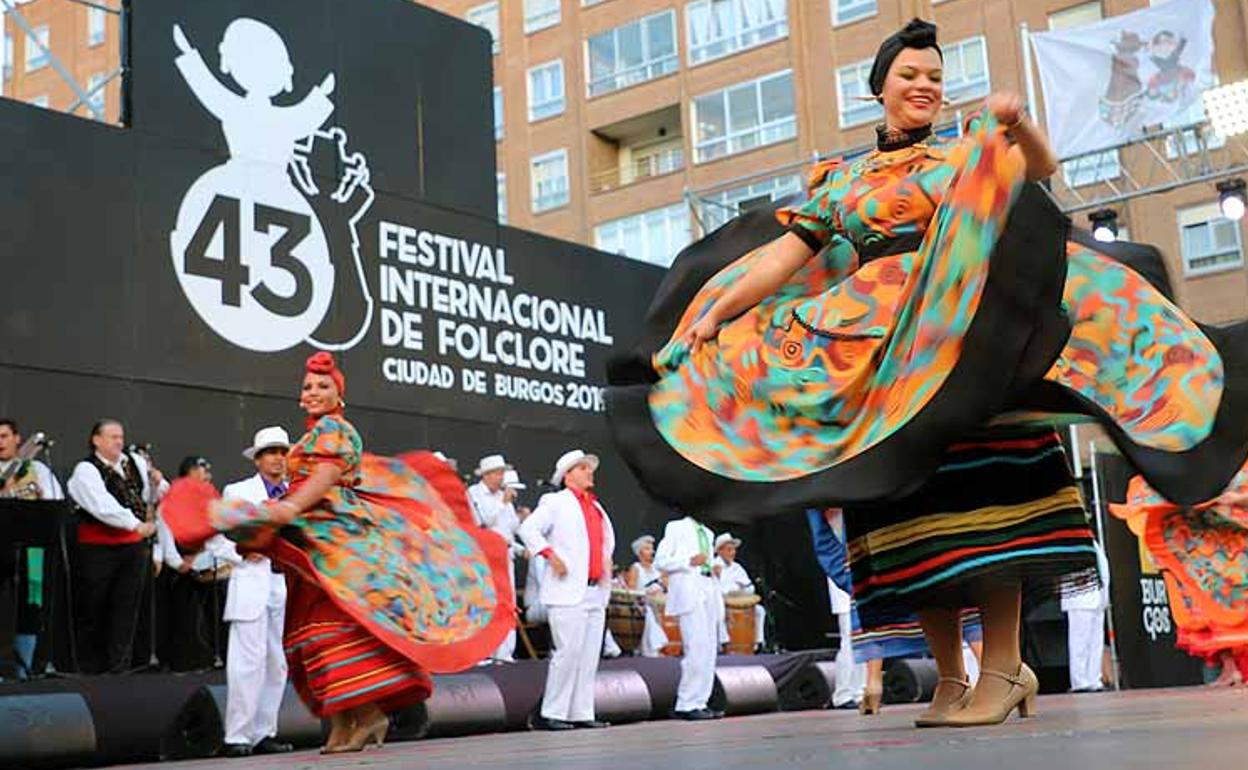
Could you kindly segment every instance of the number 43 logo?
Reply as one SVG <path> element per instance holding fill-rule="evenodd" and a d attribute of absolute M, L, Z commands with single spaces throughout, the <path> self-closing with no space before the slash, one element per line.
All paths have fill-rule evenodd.
<path fill-rule="evenodd" d="M 197 100 L 221 125 L 231 157 L 203 173 L 184 195 L 170 239 L 172 263 L 180 285 L 197 314 L 217 333 L 235 345 L 258 352 L 281 351 L 305 342 L 324 349 L 345 350 L 360 342 L 370 324 L 372 304 L 360 256 L 357 225 L 374 200 L 367 163 L 361 154 L 346 152 L 346 132 L 339 127 L 321 128 L 333 112 L 334 75 L 328 73 L 295 104 L 274 104 L 272 100 L 293 88 L 295 70 L 283 39 L 275 29 L 254 19 L 238 18 L 229 24 L 218 47 L 220 71 L 229 75 L 240 92 L 220 81 L 179 25 L 173 27 L 173 41 L 179 53 L 174 62 Z M 308 160 L 317 141 L 326 141 L 337 153 L 343 178 L 324 198 L 333 225 L 342 220 L 355 264 L 338 277 L 359 288 L 358 318 L 346 319 L 346 330 L 330 329 L 331 339 L 318 335 L 335 295 L 336 275 L 324 228 L 309 200 L 321 195 Z"/>

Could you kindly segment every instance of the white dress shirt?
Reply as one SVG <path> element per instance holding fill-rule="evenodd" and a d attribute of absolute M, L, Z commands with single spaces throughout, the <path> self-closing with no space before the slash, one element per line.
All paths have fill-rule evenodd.
<path fill-rule="evenodd" d="M 512 558 L 521 554 L 525 551 L 516 540 L 520 522 L 513 503 L 504 502 L 505 492 L 504 488 L 491 492 L 484 482 L 478 482 L 468 488 L 468 495 L 473 507 L 478 524 L 499 534 L 508 545 Z"/>
<path fill-rule="evenodd" d="M 718 579 L 721 592 L 725 594 L 736 592 L 756 593 L 752 580 L 745 569 L 740 563 L 735 561 L 728 565 L 721 557 L 716 557 L 713 563 L 721 569 Z"/>
<path fill-rule="evenodd" d="M 134 513 L 124 506 L 107 490 L 103 477 L 93 464 L 84 460 L 77 464 L 67 484 L 68 491 L 72 500 L 88 513 L 106 525 L 129 531 L 137 530 L 142 522 Z M 151 487 L 146 461 L 140 455 L 131 455 L 142 482 L 142 496 L 145 503 L 155 505 L 168 489 L 169 483 L 164 479 L 156 490 Z M 110 463 L 96 453 L 97 458 L 107 466 L 124 476 L 125 466 L 129 461 L 124 452 L 116 463 Z"/>

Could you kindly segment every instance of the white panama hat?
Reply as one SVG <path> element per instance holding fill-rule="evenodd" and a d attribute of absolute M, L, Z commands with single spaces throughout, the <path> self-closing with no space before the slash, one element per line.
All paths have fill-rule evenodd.
<path fill-rule="evenodd" d="M 576 449 L 565 453 L 557 460 L 554 472 L 551 477 L 551 483 L 556 486 L 560 486 L 567 472 L 583 462 L 588 462 L 595 471 L 599 465 L 599 458 L 595 455 L 586 453 L 582 450 Z"/>
<path fill-rule="evenodd" d="M 247 460 L 254 460 L 255 456 L 266 449 L 279 447 L 289 450 L 291 444 L 288 434 L 283 428 L 276 426 L 269 426 L 261 429 L 254 434 L 252 446 L 244 450 L 242 454 Z"/>
<path fill-rule="evenodd" d="M 479 477 L 491 472 L 499 470 L 511 470 L 512 468 L 506 461 L 502 454 L 495 454 L 482 457 L 479 461 L 478 466 L 473 473 Z"/>
<path fill-rule="evenodd" d="M 716 537 L 714 544 L 714 550 L 717 551 L 725 544 L 731 544 L 734 546 L 739 547 L 742 542 L 740 539 L 733 537 L 730 532 L 725 532 Z"/>
<path fill-rule="evenodd" d="M 507 469 L 504 475 L 503 485 L 508 488 L 520 490 L 527 489 L 527 485 L 521 482 L 518 472 L 513 469 Z"/>

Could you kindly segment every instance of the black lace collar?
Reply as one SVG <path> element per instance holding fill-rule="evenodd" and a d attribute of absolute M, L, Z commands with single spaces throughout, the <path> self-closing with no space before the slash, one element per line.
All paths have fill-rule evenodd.
<path fill-rule="evenodd" d="M 876 125 L 877 139 L 877 148 L 881 151 L 892 151 L 907 148 L 929 137 L 932 133 L 931 124 L 913 129 L 890 130 L 884 124 Z"/>

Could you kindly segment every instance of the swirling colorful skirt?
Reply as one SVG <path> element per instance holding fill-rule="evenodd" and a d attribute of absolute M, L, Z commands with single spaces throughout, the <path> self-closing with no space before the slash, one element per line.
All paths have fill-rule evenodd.
<path fill-rule="evenodd" d="M 1111 513 L 1125 521 L 1141 542 L 1165 579 L 1171 611 L 1177 626 L 1177 646 L 1193 655 L 1213 659 L 1226 650 L 1241 657 L 1248 653 L 1248 507 L 1215 505 L 1213 501 L 1190 507 L 1169 503 L 1137 475 L 1130 483 L 1126 503 L 1110 505 Z M 1248 491 L 1248 464 L 1236 476 L 1229 488 L 1241 492 Z"/>

